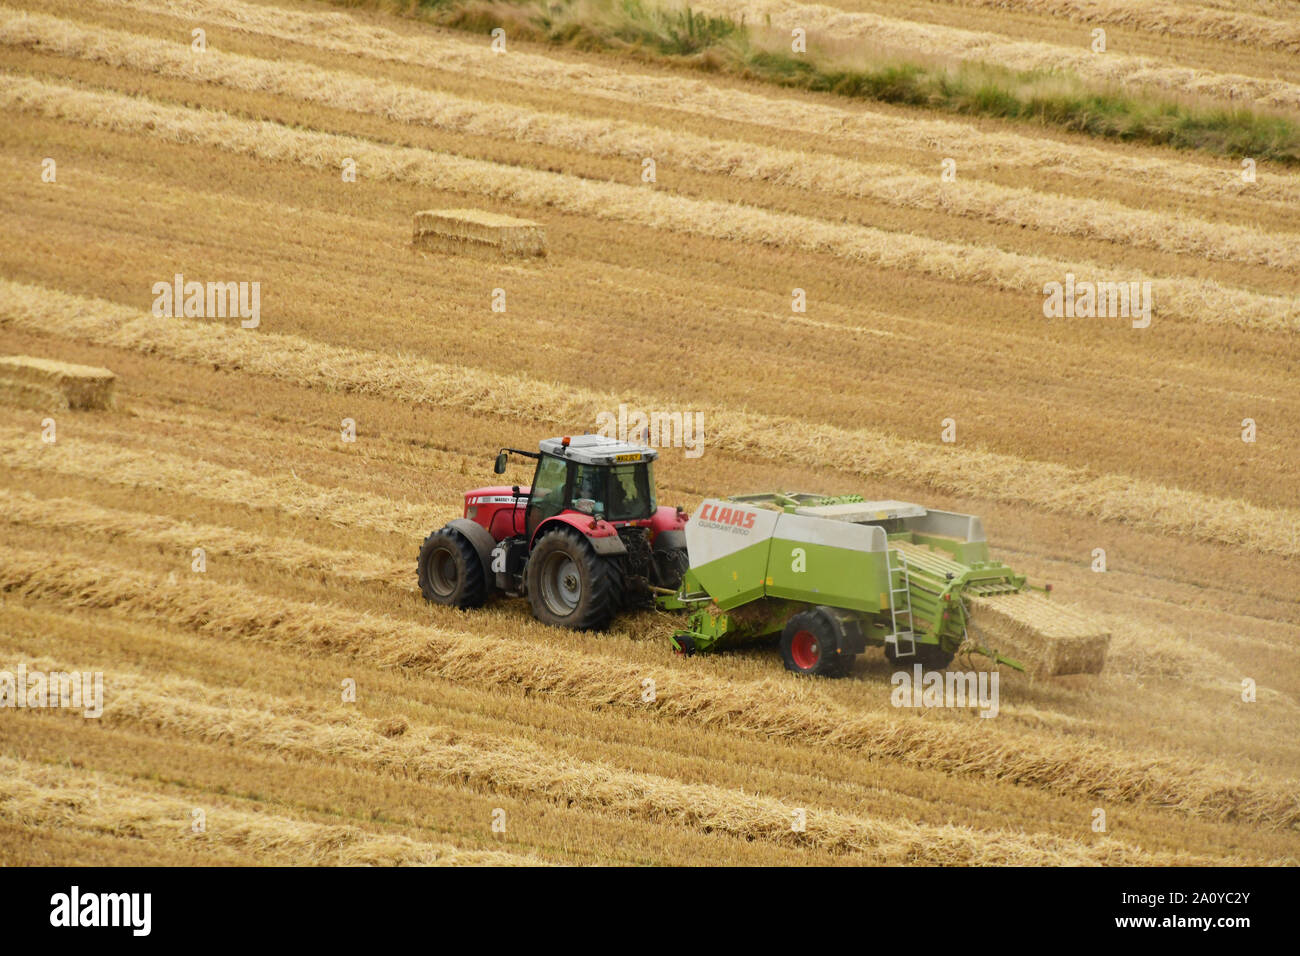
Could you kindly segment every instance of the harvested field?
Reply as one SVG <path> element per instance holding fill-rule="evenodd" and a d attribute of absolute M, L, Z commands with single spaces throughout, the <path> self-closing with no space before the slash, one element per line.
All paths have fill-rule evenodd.
<path fill-rule="evenodd" d="M 989 738 L 976 747 L 946 727 L 939 731 L 877 717 L 856 720 L 842 711 L 835 718 L 801 695 L 776 688 L 745 687 L 680 673 L 664 683 L 652 707 L 641 700 L 638 671 L 599 659 L 558 660 L 544 647 L 521 641 L 504 654 L 491 641 L 463 631 L 387 623 L 357 614 L 240 595 L 240 589 L 210 584 L 173 585 L 169 594 L 147 575 L 97 566 L 94 585 L 78 585 L 82 566 L 39 558 L 34 552 L 8 551 L 0 585 L 17 596 L 64 599 L 72 608 L 132 608 L 173 627 L 193 629 L 211 637 L 286 644 L 309 653 L 350 655 L 372 663 L 470 683 L 494 685 L 524 684 L 530 692 L 559 695 L 597 705 L 653 710 L 675 718 L 720 723 L 735 731 L 806 740 L 869 754 L 885 754 L 933 768 L 1034 782 L 1046 788 L 1178 809 L 1189 815 L 1244 820 L 1289 831 L 1300 821 L 1300 802 L 1294 794 L 1242 776 L 1223 789 L 1221 773 L 1144 754 L 1134 759 L 1074 741 L 1034 750 Z"/>
<path fill-rule="evenodd" d="M 348 137 L 299 131 L 272 123 L 243 121 L 227 114 L 168 106 L 117 95 L 83 92 L 67 86 L 0 77 L 0 106 L 118 132 L 135 132 L 179 144 L 202 144 L 274 162 L 296 163 L 319 169 L 337 169 L 350 159 L 362 164 L 375 177 L 450 191 L 476 191 L 500 201 L 556 208 L 566 212 L 712 238 L 798 248 L 884 268 L 918 271 L 936 280 L 976 281 L 1031 295 L 1041 290 L 1042 277 L 1065 276 L 1075 269 L 1104 280 L 1103 267 L 1086 260 L 1076 263 L 889 232 L 869 227 L 843 226 L 751 207 L 679 197 L 614 183 L 593 183 L 562 174 L 492 164 L 448 155 L 430 156 L 422 150 L 378 146 Z M 1293 295 L 1268 295 L 1188 276 L 1156 278 L 1140 272 L 1131 281 L 1150 284 L 1163 313 L 1178 319 L 1287 332 L 1300 329 L 1300 299 Z"/>
<path fill-rule="evenodd" d="M 963 155 L 964 167 L 997 168 L 1003 163 L 1034 166 L 1046 172 L 1114 177 L 1154 188 L 1203 197 L 1209 191 L 1224 191 L 1240 199 L 1283 202 L 1300 196 L 1300 176 L 1280 168 L 1265 180 L 1247 184 L 1237 175 L 1226 176 L 1221 164 L 1196 163 L 1165 155 L 1157 166 L 1136 155 L 1094 147 L 1087 141 L 1063 143 L 1049 138 L 1025 135 L 1012 128 L 995 130 L 913 114 L 902 115 L 867 109 L 849 109 L 823 99 L 789 100 L 740 89 L 717 88 L 685 78 L 620 70 L 585 61 L 579 64 L 524 52 L 513 53 L 507 83 L 571 94 L 577 93 L 630 105 L 654 101 L 672 112 L 777 128 L 783 132 L 815 136 L 832 146 L 837 140 L 884 149 L 906 146 L 929 155 L 936 151 Z M 432 33 L 414 37 L 372 24 L 362 24 L 345 15 L 311 10 L 275 10 L 243 0 L 204 0 L 203 17 L 233 31 L 370 61 L 447 71 L 481 81 L 503 82 L 502 73 L 483 59 L 479 41 Z M 113 5 L 180 17 L 201 9 L 195 2 L 160 3 L 156 0 L 111 0 Z M 1112 179 L 1110 189 L 1121 186 Z"/>
<path fill-rule="evenodd" d="M 1089 238 L 1281 268 L 1300 267 L 1300 233 L 1276 233 L 1136 209 L 1117 203 L 1057 195 L 974 181 L 936 191 L 932 176 L 911 172 L 903 165 L 859 162 L 706 137 L 639 124 L 586 120 L 566 113 L 549 113 L 379 81 L 340 71 L 331 71 L 211 51 L 201 59 L 193 58 L 184 44 L 142 39 L 122 31 L 85 30 L 65 19 L 0 11 L 0 43 L 250 91 L 268 91 L 362 113 L 379 112 L 393 119 L 471 135 L 524 138 L 539 145 L 572 148 L 638 161 L 648 155 L 704 173 L 715 173 L 914 208 L 931 210 Z M 529 238 L 525 254 L 540 255 L 545 242 Z M 458 234 L 448 249 L 455 251 L 465 245 Z M 416 234 L 418 243 L 422 228 L 417 213 Z"/>
<path fill-rule="evenodd" d="M 1238 159 L 783 87 L 655 55 L 530 43 L 514 32 L 499 56 L 485 34 L 436 28 L 391 6 L 272 0 L 6 0 L 0 10 L 0 215 L 0 660 L 0 673 L 102 674 L 102 716 L 67 707 L 0 707 L 0 865 L 541 865 L 1294 866 L 1300 859 L 1300 393 L 1300 172 L 1261 160 L 1248 179 Z M 701 422 L 699 450 L 665 441 L 655 466 L 658 504 L 695 510 L 704 497 L 797 488 L 980 515 L 994 556 L 1053 592 L 974 598 L 971 636 L 1029 664 L 1032 675 L 1000 667 L 997 716 L 958 706 L 900 707 L 891 695 L 894 669 L 874 646 L 841 679 L 797 678 L 767 646 L 683 657 L 667 643 L 682 616 L 652 609 L 621 614 L 603 633 L 546 628 L 520 599 L 462 611 L 422 599 L 415 560 L 425 535 L 461 514 L 467 489 L 530 483 L 533 463 L 517 457 L 494 475 L 496 451 L 598 429 L 602 416 L 636 410 Z M 1060 69 L 1131 94 L 1300 114 L 1299 34 L 1286 8 L 1267 1 L 1123 4 L 1109 0 L 708 1 L 696 10 L 741 14 L 861 57 L 908 48 L 928 62 Z M 180 274 L 198 283 L 257 283 L 261 323 L 220 314 L 157 315 L 153 287 Z M 1051 283 L 1150 283 L 1151 324 L 1124 314 L 1045 313 Z M 951 669 L 985 676 L 993 662 L 959 653 Z M 1092 26 L 1108 28 L 1110 53 L 1088 51 Z"/>
<path fill-rule="evenodd" d="M 93 774 L 68 771 L 29 762 L 0 758 L 3 780 L 0 784 L 0 820 L 27 827 L 58 828 L 86 837 L 109 835 L 167 848 L 182 840 L 192 844 L 195 860 L 222 858 L 222 851 L 234 851 L 243 858 L 284 865 L 518 865 L 536 862 L 504 852 L 462 851 L 457 847 L 373 834 L 354 827 L 320 824 L 220 806 L 213 808 L 211 826 L 198 833 L 185 829 L 184 822 L 192 816 L 193 802 L 162 794 L 145 793 Z"/>
<path fill-rule="evenodd" d="M 630 399 L 652 408 L 667 397 L 624 392 L 622 396 L 486 373 L 468 386 L 456 367 L 324 346 L 292 337 L 264 334 L 255 342 L 233 330 L 207 323 L 159 319 L 101 302 L 80 300 L 48 290 L 0 282 L 0 324 L 55 333 L 76 331 L 85 340 L 254 371 L 291 382 L 360 393 L 376 393 L 414 403 L 493 411 L 503 414 L 531 403 L 535 420 L 561 427 L 567 422 L 593 420 L 598 411 Z M 978 452 L 936 452 L 931 446 L 907 444 L 877 432 L 820 428 L 790 435 L 786 422 L 707 406 L 705 413 L 718 422 L 709 441 L 716 447 L 741 450 L 758 440 L 774 455 L 790 462 L 804 460 L 826 447 L 858 448 L 843 459 L 841 467 L 863 479 L 912 477 L 944 490 L 972 489 L 975 483 L 986 495 L 1033 500 L 1048 509 L 1164 529 L 1286 555 L 1300 555 L 1300 513 L 1293 509 L 1268 511 L 1242 501 L 1212 500 L 1176 489 L 1126 482 L 1115 476 L 1037 465 Z"/>

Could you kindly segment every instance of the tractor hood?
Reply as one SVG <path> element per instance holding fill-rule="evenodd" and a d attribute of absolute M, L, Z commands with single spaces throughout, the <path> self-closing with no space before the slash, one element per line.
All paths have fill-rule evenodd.
<path fill-rule="evenodd" d="M 489 486 L 466 491 L 465 496 L 467 505 L 513 503 L 515 499 L 513 486 Z M 530 486 L 519 486 L 519 491 L 521 499 L 529 494 Z"/>

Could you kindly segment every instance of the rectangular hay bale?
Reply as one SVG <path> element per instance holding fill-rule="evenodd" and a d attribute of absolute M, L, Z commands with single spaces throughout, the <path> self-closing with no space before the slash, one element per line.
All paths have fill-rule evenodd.
<path fill-rule="evenodd" d="M 978 636 L 990 648 L 1022 662 L 1032 675 L 1045 676 L 1101 672 L 1111 637 L 1106 628 L 1082 612 L 1032 591 L 971 598 L 972 624 Z"/>
<path fill-rule="evenodd" d="M 2 356 L 0 360 L 0 396 L 6 400 L 44 410 L 81 409 L 112 409 L 115 405 L 116 374 L 107 369 L 27 356 Z"/>
<path fill-rule="evenodd" d="M 437 251 L 502 258 L 545 257 L 547 253 L 545 227 L 540 223 L 473 209 L 438 209 L 415 212 L 413 242 L 417 247 Z"/>

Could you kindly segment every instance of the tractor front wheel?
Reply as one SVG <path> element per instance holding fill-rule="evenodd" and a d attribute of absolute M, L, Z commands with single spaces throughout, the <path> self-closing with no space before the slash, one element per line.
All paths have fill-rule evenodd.
<path fill-rule="evenodd" d="M 816 609 L 795 614 L 787 624 L 781 636 L 780 647 L 786 668 L 798 674 L 824 676 L 841 676 L 851 664 L 853 659 L 836 653 L 839 642 L 834 620 L 828 615 Z"/>
<path fill-rule="evenodd" d="M 601 558 L 580 533 L 568 528 L 558 528 L 545 534 L 529 556 L 527 567 L 527 588 L 529 600 L 535 616 L 548 625 L 579 630 L 602 630 L 608 627 L 619 605 L 622 577 L 614 559 Z"/>
<path fill-rule="evenodd" d="M 487 596 L 486 578 L 482 562 L 470 542 L 460 533 L 445 528 L 429 535 L 422 544 L 417 565 L 419 586 L 424 597 L 430 602 L 462 608 L 479 607 L 485 603 Z"/>

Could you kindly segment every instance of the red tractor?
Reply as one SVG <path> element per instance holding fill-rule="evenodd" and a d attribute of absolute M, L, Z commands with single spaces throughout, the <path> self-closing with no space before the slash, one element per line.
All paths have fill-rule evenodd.
<path fill-rule="evenodd" d="M 584 630 L 605 628 L 620 609 L 650 606 L 656 589 L 676 590 L 688 565 L 684 530 L 688 516 L 681 508 L 661 507 L 656 504 L 652 465 L 658 453 L 649 447 L 594 434 L 541 440 L 538 453 L 503 448 L 496 458 L 495 473 L 503 474 L 511 453 L 537 459 L 533 485 L 483 487 L 466 492 L 464 515 L 425 538 L 418 559 L 418 581 L 424 597 L 431 602 L 463 608 L 482 606 L 495 593 L 514 597 L 527 595 L 535 616 L 546 624 Z"/>

